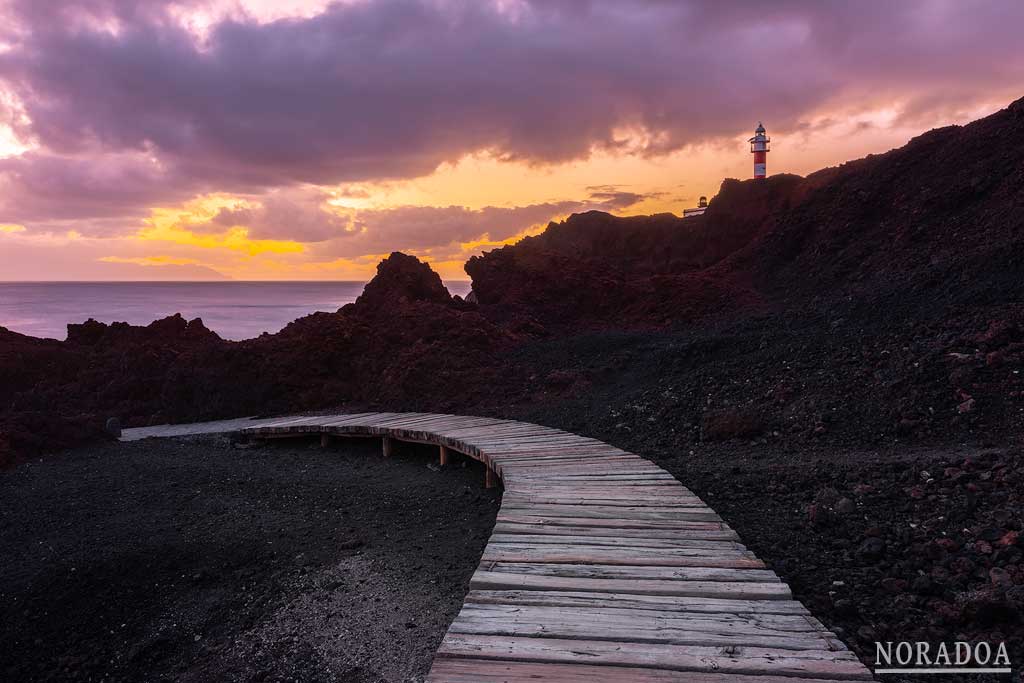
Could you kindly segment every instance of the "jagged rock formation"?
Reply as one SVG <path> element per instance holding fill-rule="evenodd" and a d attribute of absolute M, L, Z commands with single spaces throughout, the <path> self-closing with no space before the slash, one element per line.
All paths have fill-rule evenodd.
<path fill-rule="evenodd" d="M 104 438 L 106 419 L 118 416 L 126 426 L 171 421 L 185 421 L 235 415 L 341 406 L 356 401 L 413 408 L 439 405 L 471 396 L 488 401 L 484 388 L 504 371 L 499 352 L 513 344 L 518 337 L 488 321 L 472 306 L 450 296 L 433 270 L 413 257 L 397 253 L 382 262 L 360 299 L 335 313 L 316 313 L 296 320 L 279 333 L 241 342 L 225 341 L 203 326 L 202 320 L 185 321 L 179 314 L 142 327 L 118 323 L 108 325 L 94 321 L 69 326 L 68 341 L 39 340 L 0 329 L 0 398 L 5 408 L 0 423 L 0 463 L 92 438 Z"/>

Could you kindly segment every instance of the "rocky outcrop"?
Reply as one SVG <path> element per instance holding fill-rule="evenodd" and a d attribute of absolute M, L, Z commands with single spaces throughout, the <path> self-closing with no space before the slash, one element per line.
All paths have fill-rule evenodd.
<path fill-rule="evenodd" d="M 377 268 L 377 274 L 366 286 L 363 292 L 355 303 L 360 306 L 399 306 L 413 302 L 426 302 L 440 304 L 449 304 L 453 299 L 439 277 L 427 264 L 419 261 L 416 257 L 394 251 L 390 256 L 382 261 Z"/>
<path fill-rule="evenodd" d="M 968 125 L 933 130 L 898 149 L 801 177 L 781 174 L 764 180 L 725 180 L 704 215 L 684 219 L 669 215 L 621 218 L 598 212 L 575 215 L 563 222 L 551 224 L 544 233 L 471 259 L 466 266 L 480 304 L 503 316 L 514 310 L 555 326 L 643 326 L 692 321 L 707 314 L 798 305 L 801 301 L 858 298 L 877 308 L 879 314 L 906 318 L 922 309 L 944 316 L 952 307 L 1021 300 L 1024 288 L 1018 265 L 1024 261 L 1024 159 L 1024 99 L 1002 111 Z"/>
<path fill-rule="evenodd" d="M 141 327 L 92 321 L 70 326 L 67 342 L 32 339 L 0 329 L 0 397 L 7 426 L 19 415 L 49 414 L 98 426 L 115 416 L 125 425 L 352 406 L 442 410 L 456 406 L 473 413 L 539 395 L 560 396 L 614 382 L 624 371 L 589 334 L 617 329 L 685 333 L 645 381 L 668 379 L 693 395 L 684 428 L 712 440 L 767 438 L 876 440 L 880 438 L 925 439 L 1019 430 L 1024 377 L 1014 371 L 1024 351 L 1024 278 L 1024 143 L 1024 101 L 984 120 L 923 135 L 903 148 L 802 177 L 781 174 L 762 181 L 725 180 L 703 216 L 682 219 L 666 214 L 625 219 L 598 212 L 575 215 L 538 235 L 469 260 L 465 268 L 473 279 L 473 302 L 450 296 L 437 274 L 414 257 L 396 252 L 384 260 L 358 300 L 334 313 L 319 313 L 296 320 L 279 333 L 237 343 L 222 340 L 199 321 L 175 316 Z M 569 348 L 581 337 L 578 356 L 556 367 L 535 358 L 537 338 Z M 668 420 L 680 419 L 679 408 L 659 399 Z"/>
<path fill-rule="evenodd" d="M 125 426 L 356 405 L 383 405 L 412 409 L 459 400 L 499 401 L 487 388 L 500 383 L 507 369 L 500 353 L 524 337 L 489 321 L 473 306 L 450 296 L 435 272 L 414 257 L 396 253 L 384 260 L 358 300 L 335 313 L 318 313 L 298 319 L 278 333 L 242 342 L 224 341 L 197 320 L 187 321 L 178 314 L 142 327 L 118 323 L 108 325 L 91 320 L 69 328 L 68 341 L 37 340 L 0 329 L 0 395 L 7 405 L 0 426 L 0 461 L 24 457 L 86 438 L 102 438 L 109 418 L 118 418 Z"/>
<path fill-rule="evenodd" d="M 153 322 L 146 326 L 134 326 L 121 322 L 107 324 L 99 322 L 91 318 L 84 323 L 67 325 L 67 341 L 69 345 L 86 347 L 100 345 L 107 347 L 122 345 L 157 344 L 174 344 L 188 346 L 200 345 L 219 341 L 220 337 L 208 329 L 199 318 L 189 321 L 182 317 L 180 313 Z"/>
<path fill-rule="evenodd" d="M 779 175 L 758 183 L 727 179 L 704 215 L 683 219 L 670 214 L 622 218 L 597 211 L 574 215 L 562 223 L 552 223 L 544 233 L 470 259 L 466 266 L 479 302 L 492 316 L 529 315 L 548 326 L 658 326 L 673 322 L 691 321 L 709 313 L 759 305 L 760 296 L 745 284 L 745 278 L 715 273 L 714 267 L 759 236 L 770 216 L 791 206 L 803 193 L 803 180 L 795 175 Z"/>

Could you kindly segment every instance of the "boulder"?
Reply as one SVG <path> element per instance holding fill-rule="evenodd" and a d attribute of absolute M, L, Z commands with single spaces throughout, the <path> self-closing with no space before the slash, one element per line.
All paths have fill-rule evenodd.
<path fill-rule="evenodd" d="M 438 274 L 431 269 L 429 265 L 412 256 L 399 252 L 394 252 L 378 264 L 376 276 L 366 285 L 363 292 L 355 302 L 357 307 L 378 307 L 383 308 L 411 302 L 425 302 L 441 304 L 450 304 L 453 298 L 443 284 Z"/>
<path fill-rule="evenodd" d="M 857 553 L 863 558 L 869 560 L 875 560 L 881 557 L 885 553 L 886 543 L 880 538 L 871 536 L 863 540 L 857 549 Z"/>

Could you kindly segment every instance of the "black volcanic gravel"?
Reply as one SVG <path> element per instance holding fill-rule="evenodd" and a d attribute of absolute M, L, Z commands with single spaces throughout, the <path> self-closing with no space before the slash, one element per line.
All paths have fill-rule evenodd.
<path fill-rule="evenodd" d="M 495 518 L 500 494 L 482 489 L 483 474 L 478 463 L 435 469 L 436 450 L 400 444 L 391 460 L 382 460 L 377 440 L 352 440 L 322 451 L 312 442 L 296 441 L 242 449 L 223 436 L 98 445 L 23 464 L 0 474 L 0 642 L 0 680 L 353 681 L 422 681 L 446 628 L 458 610 Z"/>

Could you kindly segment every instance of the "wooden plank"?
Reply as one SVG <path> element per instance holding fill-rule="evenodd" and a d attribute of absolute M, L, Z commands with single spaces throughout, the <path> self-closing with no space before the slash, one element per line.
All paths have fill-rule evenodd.
<path fill-rule="evenodd" d="M 566 448 L 545 451 L 546 455 L 562 455 L 562 459 L 555 458 L 550 460 L 535 459 L 519 454 L 503 453 L 495 451 L 488 451 L 497 458 L 523 469 L 524 472 L 532 472 L 544 475 L 554 472 L 561 472 L 568 475 L 604 473 L 613 474 L 652 474 L 663 473 L 657 466 L 637 458 L 631 459 L 612 452 L 602 452 L 589 448 Z M 541 452 L 536 452 L 537 458 L 541 457 Z"/>
<path fill-rule="evenodd" d="M 530 548 L 487 547 L 484 552 L 481 566 L 489 567 L 497 563 L 523 563 L 572 565 L 601 563 L 612 566 L 708 567 L 739 568 L 763 568 L 763 563 L 748 551 L 714 552 L 702 549 L 625 549 L 601 547 L 597 552 L 591 547 L 562 547 L 538 545 Z"/>
<path fill-rule="evenodd" d="M 632 565 L 606 564 L 576 564 L 521 562 L 488 559 L 486 555 L 480 564 L 491 572 L 567 577 L 576 577 L 600 579 L 643 579 L 689 581 L 713 581 L 779 583 L 780 579 L 772 571 L 763 569 L 743 569 L 732 567 L 724 568 L 696 565 L 684 566 L 636 564 Z"/>
<path fill-rule="evenodd" d="M 366 430 L 370 429 L 375 425 L 377 421 L 385 420 L 401 413 L 381 412 L 377 413 L 367 413 L 357 419 L 344 421 L 341 425 L 333 425 L 337 428 L 342 429 L 349 427 Z"/>
<path fill-rule="evenodd" d="M 668 505 L 661 505 L 654 501 L 655 506 L 643 505 L 609 506 L 603 505 L 593 505 L 585 506 L 572 503 L 552 503 L 524 501 L 520 503 L 516 496 L 512 496 L 508 506 L 509 510 L 527 507 L 547 514 L 551 512 L 570 512 L 577 510 L 588 513 L 603 512 L 618 514 L 627 514 L 634 512 L 649 514 L 657 512 L 664 512 L 668 514 L 674 514 L 682 512 L 674 506 Z M 699 506 L 711 513 L 712 509 L 701 502 Z M 584 506 L 588 509 L 581 510 Z"/>
<path fill-rule="evenodd" d="M 647 519 L 639 518 L 628 519 L 624 518 L 578 517 L 568 517 L 554 516 L 526 511 L 511 511 L 505 512 L 500 509 L 497 518 L 497 522 L 522 523 L 548 525 L 577 526 L 608 528 L 639 529 L 670 529 L 723 528 L 724 524 L 721 520 L 702 520 L 698 519 L 680 520 Z"/>
<path fill-rule="evenodd" d="M 590 442 L 571 439 L 554 439 L 546 438 L 530 440 L 517 436 L 515 440 L 498 441 L 478 436 L 470 437 L 475 443 L 486 444 L 496 452 L 506 452 L 513 456 L 516 450 L 520 450 L 527 454 L 542 454 L 546 452 L 551 455 L 602 453 L 623 455 L 627 453 L 616 447 L 598 442 Z M 634 455 L 639 461 L 640 457 Z"/>
<path fill-rule="evenodd" d="M 589 448 L 582 452 L 573 451 L 567 452 L 553 452 L 541 450 L 513 454 L 488 451 L 503 463 L 514 464 L 577 465 L 586 464 L 624 462 L 636 462 L 635 456 L 614 449 L 602 450 Z"/>
<path fill-rule="evenodd" d="M 438 653 L 439 657 L 458 657 L 536 662 L 601 664 L 619 666 L 652 667 L 671 670 L 746 675 L 772 674 L 800 678 L 831 678 L 841 680 L 872 680 L 870 673 L 850 653 L 819 650 L 782 651 L 772 648 L 741 647 L 737 648 L 686 646 L 662 644 L 532 638 L 459 634 L 449 634 L 444 639 Z"/>
<path fill-rule="evenodd" d="M 682 508 L 632 507 L 533 504 L 528 506 L 502 508 L 502 514 L 554 517 L 583 518 L 618 520 L 644 520 L 669 522 L 676 521 L 721 521 L 720 517 L 709 508 L 700 508 L 686 509 Z"/>
<path fill-rule="evenodd" d="M 528 480 L 518 485 L 516 489 L 525 494 L 541 495 L 553 493 L 565 493 L 577 495 L 592 492 L 619 492 L 623 494 L 638 492 L 652 495 L 697 497 L 679 482 L 672 480 L 657 480 L 648 482 L 640 481 L 566 481 L 560 477 L 558 481 L 542 483 L 536 480 Z"/>
<path fill-rule="evenodd" d="M 490 434 L 475 440 L 479 443 L 485 443 L 497 447 L 508 445 L 532 445 L 536 444 L 549 445 L 561 445 L 565 444 L 587 446 L 608 447 L 605 443 L 592 439 L 588 439 L 567 433 L 554 433 L 543 430 L 528 430 L 524 431 L 517 431 L 511 434 Z"/>
<path fill-rule="evenodd" d="M 606 474 L 593 471 L 589 468 L 579 472 L 567 472 L 563 474 L 554 482 L 542 472 L 530 473 L 523 472 L 523 477 L 529 479 L 533 482 L 542 485 L 546 483 L 571 483 L 575 481 L 612 481 L 628 479 L 634 479 L 642 481 L 661 480 L 666 480 L 678 482 L 675 477 L 664 470 L 656 467 L 652 469 L 648 468 L 645 472 L 637 474 L 623 474 L 619 472 L 613 472 Z M 640 461 L 641 465 L 647 461 Z"/>
<path fill-rule="evenodd" d="M 518 449 L 497 449 L 491 448 L 487 450 L 508 460 L 520 464 L 557 467 L 563 465 L 603 462 L 631 463 L 650 468 L 654 471 L 664 472 L 648 461 L 614 447 L 605 445 L 562 444 L 558 445 L 549 444 L 542 446 L 525 445 Z"/>
<path fill-rule="evenodd" d="M 591 483 L 562 483 L 545 486 L 532 486 L 522 483 L 518 484 L 510 491 L 524 497 L 549 497 L 553 496 L 582 497 L 594 496 L 620 498 L 653 497 L 700 500 L 697 496 L 679 484 L 661 482 L 651 485 L 618 482 L 604 483 Z"/>
<path fill-rule="evenodd" d="M 519 439 L 500 443 L 482 439 L 472 439 L 475 444 L 493 454 L 512 458 L 551 455 L 572 455 L 583 456 L 603 454 L 612 455 L 628 455 L 608 445 L 584 443 L 572 440 L 555 440 L 543 438 L 531 441 Z"/>
<path fill-rule="evenodd" d="M 510 497 L 509 509 L 528 509 L 533 506 L 548 505 L 596 507 L 616 507 L 645 508 L 663 510 L 667 508 L 684 510 L 691 509 L 710 510 L 700 499 L 680 497 L 653 496 L 649 497 L 634 495 L 620 498 L 608 493 L 606 497 L 596 493 L 591 497 L 582 497 L 574 498 L 566 497 L 526 496 L 519 493 Z"/>
<path fill-rule="evenodd" d="M 570 486 L 551 487 L 543 490 L 532 490 L 518 482 L 513 485 L 509 493 L 512 499 L 529 501 L 534 500 L 539 501 L 564 499 L 588 501 L 595 498 L 599 499 L 641 502 L 654 500 L 662 504 L 671 504 L 675 502 L 694 503 L 704 503 L 700 498 L 681 487 L 667 486 L 619 486 L 603 485 L 574 487 Z"/>
<path fill-rule="evenodd" d="M 558 543 L 521 541 L 513 538 L 489 542 L 485 552 L 498 552 L 539 556 L 546 553 L 564 553 L 582 555 L 590 555 L 607 558 L 608 562 L 596 562 L 606 564 L 622 564 L 622 560 L 628 561 L 633 558 L 632 564 L 645 564 L 647 558 L 655 558 L 659 556 L 668 559 L 680 557 L 726 557 L 737 556 L 753 558 L 753 554 L 740 543 L 733 541 L 717 541 L 695 540 L 670 547 L 646 547 L 639 545 L 620 544 L 613 546 L 597 543 Z"/>
<path fill-rule="evenodd" d="M 646 475 L 639 474 L 628 474 L 602 475 L 586 478 L 571 477 L 564 474 L 560 474 L 554 477 L 535 477 L 524 471 L 517 471 L 517 485 L 524 488 L 542 481 L 562 487 L 568 487 L 579 486 L 583 487 L 634 486 L 641 486 L 649 488 L 659 487 L 680 490 L 691 494 L 694 493 L 670 477 L 662 477 L 650 478 Z"/>
<path fill-rule="evenodd" d="M 517 481 L 509 490 L 509 495 L 515 499 L 528 500 L 573 499 L 590 500 L 594 498 L 614 500 L 638 501 L 655 500 L 668 504 L 676 501 L 704 503 L 701 499 L 680 486 L 659 485 L 655 486 L 637 486 L 627 485 L 623 486 L 605 485 L 575 486 L 563 486 L 534 490 Z"/>
<path fill-rule="evenodd" d="M 431 428 L 431 433 L 440 437 L 447 437 L 452 436 L 455 431 L 467 431 L 474 428 L 500 423 L 502 421 L 492 418 L 487 418 L 477 417 L 475 418 L 453 418 L 445 424 Z"/>
<path fill-rule="evenodd" d="M 592 547 L 644 548 L 650 549 L 695 548 L 711 548 L 722 547 L 718 544 L 726 543 L 731 547 L 740 547 L 733 532 L 690 532 L 701 536 L 657 538 L 635 535 L 624 537 L 620 532 L 605 536 L 597 535 L 587 535 L 583 529 L 569 535 L 536 533 L 508 533 L 503 524 L 501 530 L 496 529 L 489 540 L 490 544 L 503 545 L 528 545 L 532 546 L 547 545 L 565 548 L 577 546 Z M 719 534 L 719 537 L 708 537 L 709 534 Z"/>
<path fill-rule="evenodd" d="M 627 625 L 634 622 L 637 628 L 650 628 L 652 624 L 661 624 L 673 627 L 682 627 L 713 632 L 736 629 L 760 632 L 764 630 L 799 633 L 817 633 L 823 631 L 803 615 L 797 614 L 750 613 L 738 614 L 725 612 L 707 613 L 663 612 L 659 610 L 637 610 L 619 607 L 593 606 L 569 606 L 519 605 L 476 603 L 467 601 L 459 616 L 463 617 L 504 619 L 525 617 L 530 621 L 541 623 L 547 620 L 585 622 L 595 621 Z"/>
<path fill-rule="evenodd" d="M 586 542 L 616 545 L 627 545 L 632 544 L 659 548 L 662 541 L 669 543 L 678 540 L 739 540 L 738 534 L 722 525 L 716 525 L 721 528 L 675 529 L 611 529 L 602 527 L 562 526 L 546 524 L 523 524 L 500 522 L 493 527 L 492 540 L 500 535 L 514 538 L 519 535 L 528 535 L 533 537 L 534 542 L 545 542 L 541 539 L 549 539 L 554 543 L 563 542 L 559 539 L 581 538 Z"/>
<path fill-rule="evenodd" d="M 498 424 L 502 421 L 496 421 L 493 423 L 489 423 L 465 426 L 446 432 L 445 435 L 450 436 L 456 435 L 460 438 L 477 438 L 484 439 L 490 436 L 505 435 L 521 435 L 525 434 L 536 433 L 536 428 L 514 424 Z"/>
<path fill-rule="evenodd" d="M 570 467 L 565 466 L 516 464 L 503 463 L 500 458 L 494 458 L 495 462 L 502 464 L 503 468 L 521 477 L 525 480 L 534 478 L 539 474 L 549 481 L 563 482 L 563 477 L 585 470 L 594 474 L 630 476 L 644 475 L 656 471 L 640 464 L 624 463 L 620 465 L 602 464 L 583 464 Z"/>
<path fill-rule="evenodd" d="M 401 413 L 385 419 L 378 419 L 373 422 L 373 427 L 401 428 L 409 424 L 415 424 L 421 420 L 430 419 L 434 416 L 424 413 Z"/>
<path fill-rule="evenodd" d="M 486 571 L 478 568 L 471 580 L 470 587 L 474 590 L 546 590 L 684 596 L 752 600 L 775 599 L 790 599 L 791 595 L 785 583 L 762 583 L 738 582 L 613 579 L 596 579 L 569 577 L 546 576 Z"/>
<path fill-rule="evenodd" d="M 543 663 L 480 659 L 454 659 L 440 658 L 435 661 L 426 683 L 795 683 L 794 677 L 770 675 L 702 672 L 616 666 L 598 666 L 587 664 L 577 664 Z M 798 683 L 836 683 L 836 679 L 800 678 Z"/>
<path fill-rule="evenodd" d="M 721 614 L 774 614 L 808 616 L 808 611 L 801 603 L 791 600 L 748 600 L 728 598 L 712 598 L 696 596 L 675 596 L 597 592 L 514 590 L 472 590 L 466 597 L 465 604 L 476 604 L 534 605 L 556 607 L 617 608 L 641 612 L 651 611 L 660 614 L 686 613 Z"/>
<path fill-rule="evenodd" d="M 558 638 L 576 640 L 667 644 L 718 647 L 754 647 L 787 650 L 829 650 L 831 646 L 829 635 L 815 630 L 785 630 L 776 625 L 760 623 L 753 618 L 714 619 L 693 615 L 671 618 L 664 618 L 588 610 L 584 615 L 548 608 L 513 608 L 509 611 L 479 610 L 470 607 L 463 610 L 450 625 L 449 633 L 497 636 Z"/>

